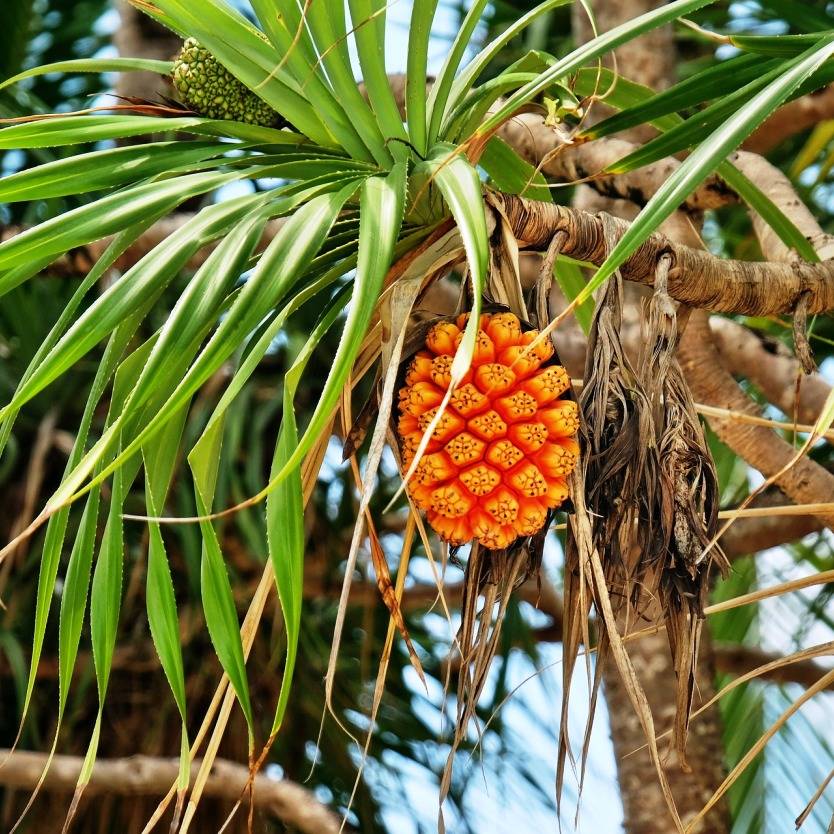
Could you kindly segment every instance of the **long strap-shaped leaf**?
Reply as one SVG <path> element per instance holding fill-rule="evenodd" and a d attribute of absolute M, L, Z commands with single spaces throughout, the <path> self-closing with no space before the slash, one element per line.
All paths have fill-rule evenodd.
<path fill-rule="evenodd" d="M 818 256 L 806 238 L 789 217 L 776 206 L 765 194 L 728 160 L 723 160 L 715 170 L 735 192 L 736 191 L 746 204 L 765 220 L 787 246 L 796 250 L 804 259 L 813 262 L 818 260 Z M 649 121 L 652 126 L 663 132 L 676 128 L 684 121 L 677 113 L 668 111 L 668 102 L 661 108 L 654 109 L 651 105 L 655 98 L 663 97 L 664 93 L 657 94 L 650 88 L 622 78 L 616 78 L 616 85 L 611 85 L 615 77 L 607 70 L 602 70 L 602 85 L 612 87 L 605 101 L 623 111 L 637 110 L 645 105 Z M 581 70 L 576 76 L 576 91 L 582 95 L 591 95 L 596 84 L 596 71 Z"/>
<path fill-rule="evenodd" d="M 672 155 L 698 143 L 700 139 L 738 111 L 739 107 L 784 74 L 787 69 L 801 59 L 793 59 L 783 62 L 777 62 L 770 70 L 761 73 L 751 81 L 712 103 L 681 123 L 676 127 L 651 140 L 641 147 L 606 168 L 606 172 L 614 174 L 626 173 Z"/>
<path fill-rule="evenodd" d="M 29 672 L 21 714 L 21 730 L 26 717 L 33 693 L 49 615 L 54 597 L 54 590 L 69 517 L 69 508 L 65 507 L 51 516 L 47 526 L 39 570 L 36 598 L 35 619 Z M 138 316 L 124 322 L 112 336 L 97 369 L 65 470 L 66 478 L 82 458 L 94 412 L 127 345 L 141 322 Z M 21 735 L 19 730 L 15 745 Z"/>
<path fill-rule="evenodd" d="M 58 718 L 59 724 L 63 716 L 72 675 L 75 664 L 87 602 L 96 537 L 100 500 L 100 489 L 96 488 L 89 493 L 69 559 L 61 600 L 59 622 L 59 701 Z"/>
<path fill-rule="evenodd" d="M 793 57 L 800 54 L 816 43 L 822 38 L 831 33 L 831 19 L 827 18 L 827 24 L 821 27 L 821 31 L 811 33 L 787 35 L 732 35 L 728 36 L 729 43 L 743 51 L 767 56 L 782 57 Z M 788 6 L 783 6 L 784 11 L 798 6 L 793 0 L 787 0 Z M 778 0 L 770 0 L 769 5 L 774 6 Z"/>
<path fill-rule="evenodd" d="M 446 111 L 450 93 L 454 79 L 474 31 L 480 20 L 487 0 L 475 0 L 469 9 L 457 34 L 430 93 L 428 103 L 428 142 L 430 147 L 438 138 L 441 125 Z"/>
<path fill-rule="evenodd" d="M 296 465 L 268 497 L 266 504 L 266 521 L 269 555 L 271 560 L 284 621 L 287 645 L 286 658 L 278 701 L 273 719 L 270 736 L 278 732 L 281 726 L 290 694 L 299 641 L 303 595 L 303 561 L 305 545 L 304 528 L 304 513 L 301 472 L 301 467 Z M 271 478 L 283 469 L 297 445 L 298 437 L 292 400 L 285 385 L 282 424 L 272 463 Z"/>
<path fill-rule="evenodd" d="M 59 717 L 63 715 L 72 674 L 77 654 L 90 583 L 93 552 L 96 536 L 100 490 L 96 487 L 90 493 L 70 557 L 61 601 L 59 627 Z M 150 340 L 119 366 L 108 411 L 107 424 L 113 423 L 123 411 L 154 340 Z M 134 473 L 139 461 L 134 461 Z"/>
<path fill-rule="evenodd" d="M 182 733 L 178 787 L 181 795 L 187 786 L 190 768 L 189 747 L 186 722 L 186 703 L 184 671 L 175 594 L 166 551 L 159 524 L 149 521 L 148 558 L 146 584 L 146 607 L 152 639 L 181 717 Z M 170 483 L 186 412 L 184 407 L 142 450 L 146 473 L 145 484 L 147 515 L 154 516 L 161 514 Z"/>
<path fill-rule="evenodd" d="M 212 206 L 203 210 L 145 256 L 97 299 L 69 329 L 18 391 L 3 413 L 17 409 L 66 370 L 151 297 L 163 289 L 185 264 L 199 247 L 225 231 L 231 224 L 260 203 L 265 203 L 270 195 L 247 195 Z"/>
<path fill-rule="evenodd" d="M 469 268 L 473 294 L 471 314 L 466 326 L 461 344 L 454 358 L 450 372 L 454 383 L 458 383 L 469 369 L 478 331 L 482 301 L 489 261 L 489 247 L 481 181 L 474 167 L 450 145 L 440 144 L 434 148 L 427 161 L 433 179 L 448 205 L 462 238 Z"/>
<path fill-rule="evenodd" d="M 323 243 L 344 204 L 357 187 L 355 181 L 336 193 L 319 195 L 297 210 L 287 221 L 264 252 L 256 268 L 206 346 L 197 358 L 177 388 L 113 462 L 104 468 L 96 480 L 107 477 L 177 412 L 222 363 L 234 352 L 243 340 L 290 289 Z M 80 489 L 90 470 L 91 459 L 86 465 L 77 467 L 73 481 L 68 480 L 49 501 L 54 506 L 61 506 Z M 86 488 L 93 486 L 91 481 Z"/>
<path fill-rule="evenodd" d="M 443 115 L 459 104 L 468 93 L 472 86 L 489 64 L 506 46 L 509 42 L 540 17 L 553 9 L 571 2 L 571 0 L 546 0 L 516 20 L 481 50 L 468 64 L 452 84 Z"/>
<path fill-rule="evenodd" d="M 429 177 L 428 181 L 436 184 L 447 204 L 456 223 L 464 245 L 472 288 L 472 304 L 469 318 L 450 370 L 450 384 L 434 416 L 427 427 L 401 485 L 389 503 L 389 507 L 404 489 L 426 449 L 433 433 L 449 403 L 453 391 L 470 368 L 476 342 L 489 261 L 489 244 L 481 182 L 476 170 L 454 147 L 446 143 L 440 143 L 434 147 L 426 161 L 421 163 Z"/>
<path fill-rule="evenodd" d="M 200 524 L 202 537 L 201 588 L 204 615 L 211 640 L 221 664 L 234 689 L 247 723 L 249 753 L 252 754 L 254 745 L 254 726 L 239 623 L 229 580 L 217 535 L 211 522 L 203 520 Z M 204 516 L 211 511 L 220 459 L 224 425 L 221 420 L 206 437 L 207 441 L 188 456 L 194 479 L 197 512 Z"/>
<path fill-rule="evenodd" d="M 90 628 L 98 698 L 98 708 L 96 719 L 70 808 L 63 829 L 68 829 L 91 775 L 97 757 L 104 706 L 117 636 L 121 599 L 123 572 L 124 542 L 122 514 L 125 497 L 141 463 L 138 454 L 125 468 L 117 471 L 113 477 L 110 506 L 94 571 L 90 599 Z"/>
<path fill-rule="evenodd" d="M 397 139 L 406 140 L 408 136 L 392 92 L 386 69 L 385 56 L 385 18 L 386 0 L 349 0 L 349 4 L 363 81 L 373 110 L 386 140 Z M 396 160 L 403 161 L 408 154 L 408 147 L 400 142 L 389 143 L 389 151 Z"/>
<path fill-rule="evenodd" d="M 159 218 L 151 216 L 116 236 L 77 288 L 31 360 L 18 383 L 17 392 L 64 333 L 72 320 L 79 306 L 89 291 L 101 278 L 120 255 L 148 228 Z M 14 409 L 5 415 L 0 425 L 0 454 L 1 456 L 10 435 L 18 412 Z"/>
<path fill-rule="evenodd" d="M 99 487 L 90 491 L 69 558 L 60 605 L 58 654 L 59 684 L 57 721 L 52 746 L 36 786 L 21 814 L 11 831 L 17 829 L 31 807 L 51 765 L 67 703 L 67 698 L 78 651 L 89 589 L 92 558 L 95 545 L 100 497 Z M 109 409 L 108 422 L 121 407 L 144 357 L 146 349 L 144 345 L 124 362 L 117 373 Z M 58 547 L 53 562 L 51 553 L 49 571 L 42 570 L 39 577 L 39 607 L 41 602 L 40 593 L 46 579 L 54 586 L 60 553 L 60 542 L 56 540 Z M 120 340 L 110 344 L 110 357 L 105 356 L 104 365 L 108 372 L 118 357 L 117 351 L 125 346 Z M 39 656 L 38 637 L 42 640 L 36 615 L 35 649 Z M 62 543 L 66 523 L 65 519 L 59 536 Z M 33 658 L 34 665 L 29 672 L 31 678 L 38 662 Z M 126 331 L 135 329 L 135 324 L 126 323 Z M 47 548 L 45 544 L 44 561 L 47 557 Z M 54 587 L 49 589 L 51 595 Z"/>
<path fill-rule="evenodd" d="M 350 308 L 340 342 L 317 406 L 296 449 L 282 468 L 253 500 L 261 500 L 301 462 L 329 420 L 360 347 L 376 305 L 385 275 L 390 267 L 405 208 L 406 166 L 398 163 L 387 177 L 371 177 L 364 182 L 360 198 L 360 227 L 357 270 Z"/>
<path fill-rule="evenodd" d="M 413 0 L 409 30 L 406 83 L 406 115 L 410 140 L 420 155 L 425 155 L 428 148 L 428 131 L 426 93 L 428 50 L 432 23 L 439 0 Z"/>
<path fill-rule="evenodd" d="M 25 70 L 3 81 L 0 85 L 1 90 L 22 80 L 52 73 L 94 73 L 140 71 L 153 72 L 162 75 L 170 74 L 172 67 L 172 61 L 167 61 L 127 57 L 111 58 L 73 59 L 45 64 Z"/>
<path fill-rule="evenodd" d="M 669 216 L 703 179 L 771 113 L 778 108 L 797 86 L 834 54 L 834 37 L 830 37 L 797 62 L 777 80 L 739 109 L 737 113 L 709 136 L 698 147 L 664 183 L 634 221 L 577 299 L 579 304 L 591 297 L 593 292 L 614 273 L 665 218 Z"/>
<path fill-rule="evenodd" d="M 525 86 L 507 100 L 505 104 L 483 123 L 477 134 L 484 135 L 489 133 L 508 119 L 521 107 L 537 95 L 547 89 L 550 83 L 566 76 L 578 69 L 586 63 L 599 57 L 621 45 L 676 18 L 709 4 L 713 0 L 677 0 L 629 21 L 597 37 L 570 53 L 540 75 L 538 80 Z"/>
<path fill-rule="evenodd" d="M 725 95 L 762 75 L 778 63 L 755 55 L 740 55 L 708 68 L 662 91 L 656 93 L 646 100 L 622 110 L 584 130 L 581 135 L 590 139 L 606 136 L 655 120 L 659 117 L 684 110 L 721 95 Z M 604 89 L 615 88 L 614 83 L 614 74 L 604 69 L 601 76 L 597 70 L 587 69 L 578 73 L 576 90 L 579 95 L 591 95 L 598 86 Z M 616 85 L 620 85 L 621 78 L 616 78 Z"/>
<path fill-rule="evenodd" d="M 88 143 L 147 134 L 180 131 L 224 137 L 230 137 L 267 144 L 287 145 L 299 145 L 309 142 L 304 135 L 287 130 L 281 130 L 240 122 L 192 117 L 167 118 L 132 115 L 72 115 L 52 117 L 15 125 L 0 129 L 0 150 L 11 149 L 45 148 Z"/>
<path fill-rule="evenodd" d="M 306 27 L 300 19 L 300 13 L 294 1 L 284 2 L 281 12 L 277 12 L 274 0 L 253 0 L 252 5 L 267 34 L 306 97 L 320 110 L 325 125 L 338 142 L 356 158 L 365 159 L 369 155 L 366 147 L 321 70 L 317 66 L 318 58 Z"/>
<path fill-rule="evenodd" d="M 301 465 L 295 463 L 266 499 L 266 514 L 268 545 L 284 620 L 287 640 L 286 660 L 280 691 L 270 735 L 274 736 L 280 728 L 289 698 L 299 642 L 303 598 L 304 512 Z M 298 444 L 298 440 L 293 401 L 307 363 L 319 343 L 341 312 L 347 299 L 345 293 L 339 293 L 318 323 L 284 378 L 283 418 L 269 477 L 274 478 L 287 467 Z"/>
<path fill-rule="evenodd" d="M 379 165 L 386 168 L 391 164 L 392 156 L 385 144 L 384 137 L 370 107 L 359 91 L 348 52 L 344 5 L 339 3 L 323 3 L 319 0 L 315 0 L 306 6 L 308 24 L 324 68 L 337 95 L 349 113 L 359 134 Z"/>
<path fill-rule="evenodd" d="M 200 161 L 226 153 L 237 147 L 226 142 L 195 141 L 191 142 L 163 142 L 115 148 L 71 156 L 18 172 L 0 180 L 0 201 L 13 202 L 56 197 L 82 193 L 86 194 L 140 180 L 170 171 L 174 167 Z"/>
<path fill-rule="evenodd" d="M 67 251 L 115 233 L 139 221 L 148 214 L 156 214 L 163 206 L 172 206 L 188 198 L 214 189 L 224 184 L 245 176 L 244 172 L 195 174 L 170 180 L 145 184 L 129 188 L 63 214 L 27 230 L 0 244 L 0 269 L 10 269 L 25 263 L 33 257 L 57 256 Z M 5 292 L 4 281 L 0 276 L 0 293 Z"/>

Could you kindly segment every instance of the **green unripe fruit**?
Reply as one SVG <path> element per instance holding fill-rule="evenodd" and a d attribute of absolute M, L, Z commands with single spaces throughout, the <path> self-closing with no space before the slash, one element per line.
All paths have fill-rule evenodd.
<path fill-rule="evenodd" d="M 206 49 L 195 38 L 188 38 L 175 60 L 172 75 L 173 84 L 184 104 L 199 114 L 208 118 L 231 120 L 271 127 L 283 125 L 284 121 L 279 114 L 235 77 Z"/>

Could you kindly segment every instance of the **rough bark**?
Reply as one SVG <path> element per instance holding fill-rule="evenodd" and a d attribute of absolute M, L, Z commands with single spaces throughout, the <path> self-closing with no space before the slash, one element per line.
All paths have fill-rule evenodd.
<path fill-rule="evenodd" d="M 693 311 L 681 342 L 679 357 L 695 400 L 724 408 L 760 416 L 760 411 L 733 379 L 722 363 L 719 353 L 712 341 L 708 317 L 703 311 Z M 752 466 L 767 477 L 773 476 L 789 463 L 795 453 L 794 448 L 775 434 L 771 429 L 718 417 L 711 417 L 708 422 L 720 439 Z M 806 503 L 834 501 L 834 475 L 804 456 L 790 469 L 778 478 L 776 485 L 795 503 Z M 829 526 L 834 525 L 834 512 L 819 516 L 820 521 Z"/>
<path fill-rule="evenodd" d="M 340 830 L 341 818 L 330 809 L 320 803 L 310 790 L 288 780 L 276 780 L 261 774 L 255 777 L 254 798 L 256 806 L 296 830 L 310 834 L 337 834 Z M 86 793 L 128 796 L 163 796 L 177 779 L 178 760 L 143 756 L 119 759 L 101 759 L 96 762 Z M 0 772 L 0 782 L 3 786 L 31 791 L 37 784 L 48 758 L 46 754 L 24 751 L 11 752 L 7 749 L 0 749 L 0 761 L 5 762 Z M 217 797 L 236 802 L 243 792 L 248 778 L 248 768 L 223 759 L 216 759 L 203 791 L 205 797 Z M 42 786 L 47 790 L 73 792 L 83 764 L 83 757 L 56 754 Z M 192 780 L 196 777 L 200 762 L 196 761 L 192 767 Z M 62 820 L 56 820 L 56 830 L 60 830 Z"/>
<path fill-rule="evenodd" d="M 162 60 L 170 60 L 178 51 L 181 45 L 181 38 L 132 6 L 125 0 L 120 0 L 117 4 L 122 23 L 113 35 L 114 44 L 122 56 Z M 169 96 L 171 88 L 167 81 L 157 74 L 149 72 L 128 72 L 119 74 L 116 90 L 117 95 L 124 97 L 135 97 L 147 100 L 158 101 L 161 94 Z"/>
<path fill-rule="evenodd" d="M 689 306 L 720 312 L 765 315 L 792 312 L 803 294 L 809 298 L 808 312 L 817 313 L 834 308 L 834 262 L 788 264 L 768 262 L 752 262 L 718 258 L 705 251 L 678 244 L 663 235 L 653 234 L 623 265 L 620 270 L 626 280 L 652 286 L 658 260 L 663 255 L 670 255 L 673 263 L 669 276 L 669 293 L 676 300 Z M 515 195 L 501 195 L 500 199 L 515 235 L 523 245 L 537 250 L 545 248 L 557 231 L 567 232 L 567 239 L 561 251 L 575 259 L 599 265 L 607 258 L 607 250 L 602 217 L 555 204 L 534 202 Z M 624 234 L 629 224 L 613 217 L 612 222 L 619 238 Z"/>
<path fill-rule="evenodd" d="M 604 676 L 607 704 L 624 810 L 624 827 L 627 834 L 666 834 L 673 830 L 652 763 L 646 749 L 634 752 L 646 742 L 639 721 L 615 669 L 611 668 Z M 691 773 L 681 771 L 673 746 L 664 758 L 664 769 L 684 825 L 698 813 L 725 776 L 720 717 L 715 705 L 691 724 L 687 752 Z M 629 652 L 647 696 L 658 733 L 672 727 L 675 711 L 675 681 L 666 634 L 658 633 L 629 644 Z M 702 645 L 696 674 L 699 686 L 695 708 L 714 695 L 715 669 L 709 645 L 705 641 Z M 727 807 L 722 799 L 692 834 L 727 834 L 729 827 Z"/>

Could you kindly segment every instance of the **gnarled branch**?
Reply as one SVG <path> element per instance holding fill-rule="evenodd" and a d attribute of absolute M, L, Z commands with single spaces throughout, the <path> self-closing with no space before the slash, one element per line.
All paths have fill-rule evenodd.
<path fill-rule="evenodd" d="M 283 821 L 286 825 L 308 834 L 337 834 L 340 830 L 341 818 L 320 802 L 310 790 L 288 780 L 276 780 L 259 773 L 255 778 L 254 801 L 257 807 Z M 103 793 L 126 796 L 164 795 L 177 778 L 179 760 L 139 755 L 120 759 L 100 759 L 96 762 L 87 790 L 88 794 Z M 7 749 L 0 749 L 0 759 L 5 763 L 0 772 L 0 785 L 30 791 L 35 788 L 48 759 L 47 754 L 19 750 L 12 753 Z M 249 773 L 248 768 L 227 760 L 216 759 L 203 792 L 204 796 L 225 799 L 235 803 L 244 793 Z M 45 777 L 43 789 L 70 793 L 74 791 L 83 763 L 83 757 L 56 754 Z M 192 778 L 199 770 L 199 761 L 192 768 Z"/>
<path fill-rule="evenodd" d="M 750 262 L 719 258 L 705 251 L 678 244 L 659 234 L 652 234 L 622 266 L 621 271 L 625 279 L 652 286 L 658 260 L 664 253 L 672 257 L 673 265 L 669 274 L 669 294 L 678 301 L 693 307 L 722 312 L 752 315 L 768 315 L 791 312 L 804 292 L 810 297 L 809 312 L 821 312 L 834 308 L 834 262 L 787 264 L 767 262 Z M 499 195 L 515 236 L 529 248 L 544 249 L 557 231 L 566 231 L 567 238 L 562 250 L 565 255 L 597 265 L 606 259 L 608 251 L 602 219 L 598 216 L 555 204 L 538 202 L 514 195 Z M 628 223 L 615 218 L 610 222 L 620 238 L 629 227 Z"/>
<path fill-rule="evenodd" d="M 680 345 L 680 360 L 694 397 L 699 401 L 736 411 L 759 414 L 757 408 L 727 372 L 713 343 L 707 316 L 701 311 L 694 311 Z M 777 474 L 794 458 L 795 450 L 770 429 L 712 416 L 709 423 L 720 439 L 752 466 L 768 477 Z M 776 484 L 795 504 L 824 500 L 826 496 L 834 496 L 834 475 L 807 457 L 803 457 L 777 479 Z M 819 516 L 828 527 L 834 527 L 834 513 Z"/>

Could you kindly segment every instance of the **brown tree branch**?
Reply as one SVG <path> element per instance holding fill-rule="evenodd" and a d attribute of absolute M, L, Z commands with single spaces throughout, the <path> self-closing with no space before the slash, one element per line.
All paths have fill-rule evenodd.
<path fill-rule="evenodd" d="M 734 676 L 739 676 L 779 659 L 782 655 L 764 650 L 759 647 L 733 643 L 717 643 L 712 646 L 715 662 L 716 671 Z M 814 660 L 803 660 L 770 670 L 758 676 L 759 680 L 782 684 L 789 683 L 797 683 L 807 687 L 817 682 L 828 671 Z M 560 622 L 553 623 L 533 630 L 533 634 L 538 643 L 560 642 L 562 637 L 562 627 Z M 668 652 L 668 644 L 664 634 L 641 637 L 638 643 L 657 637 L 657 651 Z M 828 689 L 834 691 L 834 683 Z"/>
<path fill-rule="evenodd" d="M 721 643 L 713 645 L 717 671 L 736 676 L 742 675 L 764 665 L 780 659 L 781 655 L 757 647 L 738 644 Z M 757 678 L 778 684 L 797 683 L 807 688 L 818 682 L 828 670 L 814 660 L 803 660 L 770 670 Z M 830 691 L 834 690 L 834 683 L 825 688 Z"/>
<path fill-rule="evenodd" d="M 774 515 L 768 517 L 746 518 L 737 518 L 721 537 L 720 544 L 726 556 L 731 560 L 796 541 L 809 534 L 820 531 L 824 526 L 819 517 L 807 515 Z M 791 502 L 780 490 L 773 489 L 766 492 L 753 501 L 753 507 L 783 506 Z"/>
<path fill-rule="evenodd" d="M 623 276 L 628 280 L 647 285 L 653 284 L 656 261 L 664 253 L 670 254 L 675 262 L 669 276 L 669 291 L 673 298 L 690 306 L 721 312 L 755 315 L 768 315 L 792 312 L 800 296 L 807 292 L 810 299 L 809 313 L 818 313 L 834 308 L 834 262 L 787 264 L 768 262 L 750 262 L 719 258 L 704 251 L 678 244 L 661 234 L 653 234 L 622 267 Z M 538 202 L 513 195 L 496 195 L 502 202 L 516 236 L 530 248 L 544 249 L 557 231 L 567 231 L 568 238 L 563 248 L 564 254 L 598 265 L 605 260 L 607 252 L 601 216 L 558 205 Z M 117 261 L 116 269 L 133 263 L 185 221 L 190 215 L 172 215 L 147 233 Z M 108 242 L 101 241 L 70 254 L 57 268 L 75 274 L 89 268 Z M 613 218 L 614 226 L 619 236 L 625 233 L 629 223 Z M 207 247 L 192 260 L 192 268 L 202 262 L 209 251 Z M 276 232 L 277 222 L 266 230 L 262 245 Z"/>
<path fill-rule="evenodd" d="M 254 801 L 257 808 L 281 820 L 284 824 L 307 834 L 336 834 L 340 831 L 341 818 L 320 802 L 311 791 L 289 780 L 276 780 L 259 773 L 255 778 Z M 129 796 L 164 795 L 177 778 L 179 760 L 138 755 L 119 759 L 98 759 L 93 770 L 87 793 Z M 31 791 L 37 784 L 48 758 L 46 754 L 27 751 L 0 749 L 0 759 L 5 763 L 0 772 L 0 785 Z M 216 759 L 204 790 L 204 795 L 236 802 L 244 793 L 249 773 L 248 768 L 227 760 Z M 83 764 L 83 757 L 56 754 L 45 778 L 43 789 L 60 792 L 73 793 Z M 192 780 L 196 775 L 200 765 L 198 760 L 192 768 Z"/>
<path fill-rule="evenodd" d="M 782 343 L 753 331 L 734 321 L 719 317 L 711 317 L 710 326 L 717 347 L 727 367 L 733 374 L 745 377 L 757 387 L 771 403 L 776 406 L 791 420 L 796 416 L 797 422 L 809 424 L 815 423 L 831 390 L 831 385 L 819 374 L 804 375 L 797 360 Z M 797 380 L 799 384 L 797 397 Z"/>
<path fill-rule="evenodd" d="M 588 184 L 603 196 L 628 200 L 643 206 L 680 165 L 680 161 L 670 157 L 631 172 L 615 175 L 599 175 L 606 167 L 620 160 L 640 146 L 614 136 L 578 144 L 570 144 L 552 128 L 546 125 L 540 114 L 522 113 L 512 118 L 502 126 L 498 135 L 523 158 L 553 180 L 570 183 L 590 178 Z M 710 175 L 683 203 L 681 208 L 690 213 L 697 213 L 738 201 L 737 195 L 717 175 Z"/>
<path fill-rule="evenodd" d="M 679 356 L 688 383 L 697 401 L 759 416 L 758 409 L 728 373 L 712 340 L 708 318 L 703 311 L 694 311 L 681 341 Z M 737 454 L 767 477 L 775 475 L 792 460 L 796 451 L 770 429 L 724 418 L 710 417 L 709 423 L 720 439 Z M 809 458 L 803 457 L 777 479 L 776 484 L 794 503 L 808 503 L 834 497 L 834 476 Z M 834 526 L 834 513 L 818 517 L 829 527 Z"/>
<path fill-rule="evenodd" d="M 673 263 L 669 276 L 669 293 L 676 300 L 693 307 L 721 312 L 768 315 L 791 312 L 802 295 L 807 293 L 810 299 L 809 312 L 821 312 L 834 308 L 834 262 L 787 264 L 767 262 L 750 262 L 719 258 L 704 251 L 678 244 L 659 234 L 652 234 L 622 266 L 621 271 L 626 280 L 652 285 L 658 259 L 665 254 L 671 256 Z M 535 202 L 515 195 L 498 195 L 516 238 L 530 249 L 544 249 L 558 230 L 568 234 L 561 253 L 599 266 L 606 258 L 608 253 L 602 217 L 555 204 Z M 611 223 L 619 238 L 630 227 L 627 222 L 612 218 Z"/>
<path fill-rule="evenodd" d="M 824 232 L 811 211 L 799 198 L 791 182 L 781 170 L 759 155 L 745 151 L 739 151 L 730 157 L 734 165 L 763 191 L 783 213 L 787 215 L 812 246 L 822 261 L 834 257 L 834 237 Z M 769 261 L 793 262 L 798 260 L 797 255 L 784 244 L 776 232 L 756 212 L 751 212 L 755 231 L 765 258 Z"/>

